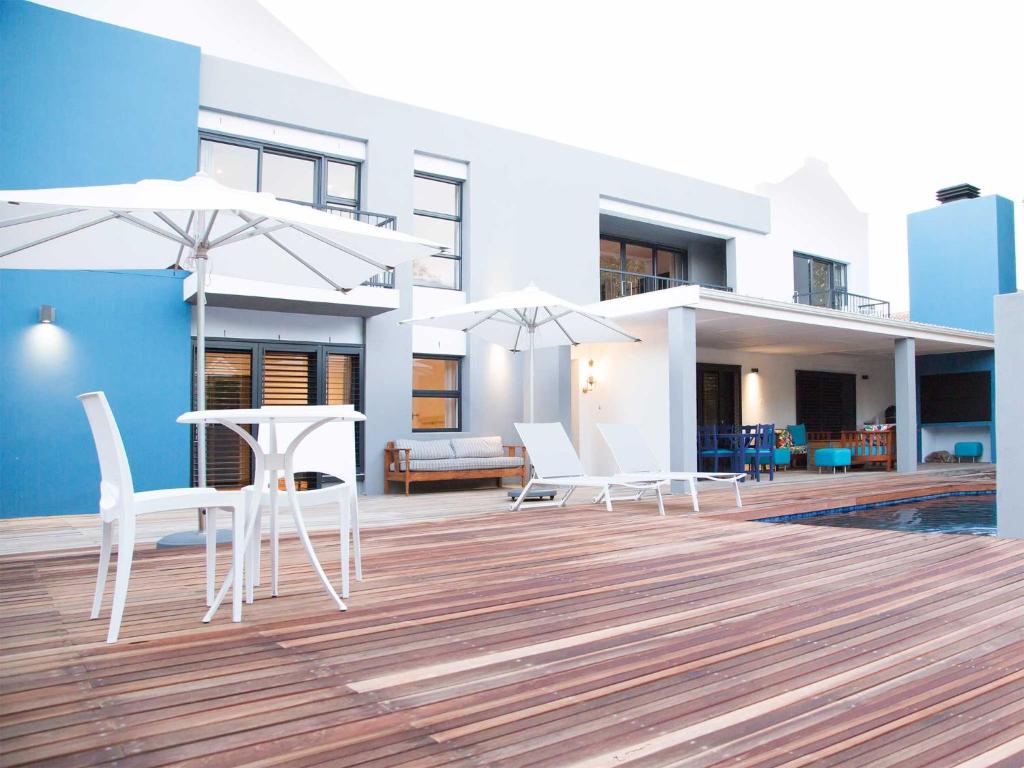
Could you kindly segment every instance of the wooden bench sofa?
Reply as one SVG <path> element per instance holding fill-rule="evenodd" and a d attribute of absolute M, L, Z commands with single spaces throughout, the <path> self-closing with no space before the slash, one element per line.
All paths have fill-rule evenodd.
<path fill-rule="evenodd" d="M 432 440 L 398 440 L 389 442 L 385 448 L 384 465 L 384 492 L 388 493 L 390 482 L 404 482 L 405 494 L 409 496 L 411 483 L 416 482 L 473 479 L 495 479 L 500 488 L 504 478 L 518 478 L 523 487 L 527 481 L 528 464 L 525 447 L 517 445 L 503 445 L 500 436 Z"/>
<path fill-rule="evenodd" d="M 845 430 L 840 432 L 838 437 L 830 433 L 808 432 L 808 442 L 810 450 L 809 468 L 813 459 L 813 450 L 820 447 L 849 448 L 851 453 L 851 466 L 860 466 L 870 464 L 884 465 L 885 471 L 893 471 L 895 464 L 895 428 L 879 430 Z"/>

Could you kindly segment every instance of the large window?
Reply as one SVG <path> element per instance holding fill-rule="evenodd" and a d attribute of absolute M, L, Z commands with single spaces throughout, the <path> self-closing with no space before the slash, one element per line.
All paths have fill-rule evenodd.
<path fill-rule="evenodd" d="M 436 356 L 413 356 L 412 431 L 459 431 L 461 427 L 461 358 Z"/>
<path fill-rule="evenodd" d="M 417 259 L 413 266 L 413 277 L 416 285 L 460 290 L 461 286 L 462 226 L 462 182 L 455 180 L 419 173 L 414 176 L 414 234 L 446 246 L 446 251 L 442 254 Z"/>
<path fill-rule="evenodd" d="M 661 246 L 656 244 L 633 241 L 602 234 L 600 243 L 601 300 L 605 300 L 672 287 L 688 279 L 688 268 L 687 255 L 684 249 Z"/>
<path fill-rule="evenodd" d="M 324 208 L 342 215 L 352 215 L 359 207 L 359 164 L 354 162 L 231 137 L 203 134 L 200 138 L 200 152 L 199 169 L 225 185 L 249 191 L 265 191 L 288 201 Z"/>
<path fill-rule="evenodd" d="M 847 283 L 847 264 L 801 253 L 794 253 L 794 283 L 795 301 L 798 303 L 829 308 L 844 308 Z"/>
<path fill-rule="evenodd" d="M 211 409 L 246 408 L 268 405 L 332 405 L 351 404 L 362 410 L 361 347 L 339 345 L 210 340 L 206 353 L 206 407 Z M 217 488 L 237 488 L 251 483 L 251 451 L 234 433 L 219 424 L 207 427 L 207 485 Z M 362 423 L 355 423 L 357 471 L 362 472 Z M 299 478 L 301 486 L 312 487 L 321 480 L 313 475 Z M 193 481 L 196 476 L 195 452 L 193 448 Z"/>

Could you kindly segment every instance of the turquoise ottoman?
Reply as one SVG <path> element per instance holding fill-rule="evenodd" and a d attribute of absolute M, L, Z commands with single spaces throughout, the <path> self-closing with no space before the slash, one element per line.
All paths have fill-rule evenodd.
<path fill-rule="evenodd" d="M 777 468 L 787 468 L 790 466 L 792 458 L 791 451 L 789 448 L 780 448 L 778 447 L 774 449 L 774 462 Z"/>
<path fill-rule="evenodd" d="M 851 462 L 851 450 L 848 448 L 822 448 L 816 450 L 814 455 L 815 463 L 820 473 L 822 467 L 831 467 L 834 474 L 837 467 L 842 467 L 845 473 Z"/>
<path fill-rule="evenodd" d="M 958 463 L 965 458 L 971 458 L 975 463 L 982 457 L 983 451 L 983 446 L 981 442 L 956 442 L 954 446 L 954 455 L 957 459 Z"/>

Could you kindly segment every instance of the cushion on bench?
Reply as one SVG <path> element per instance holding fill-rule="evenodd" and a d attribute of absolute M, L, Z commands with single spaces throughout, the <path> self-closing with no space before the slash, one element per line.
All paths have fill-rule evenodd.
<path fill-rule="evenodd" d="M 450 440 L 455 458 L 491 458 L 504 456 L 501 436 L 486 436 L 482 437 L 455 438 Z M 413 455 L 413 459 L 419 458 Z"/>
<path fill-rule="evenodd" d="M 496 457 L 459 458 L 428 460 L 411 459 L 409 463 L 410 472 L 427 472 L 431 471 L 444 472 L 467 470 L 502 469 L 522 467 L 523 461 L 521 456 L 498 456 Z M 391 471 L 403 471 L 405 470 L 404 462 L 399 462 L 401 469 L 395 470 L 395 463 L 390 466 Z"/>
<path fill-rule="evenodd" d="M 410 448 L 409 460 L 435 460 L 456 458 L 449 439 L 437 440 L 417 440 L 405 439 L 394 441 L 394 448 L 399 449 Z M 397 454 L 404 460 L 405 456 L 404 451 Z"/>

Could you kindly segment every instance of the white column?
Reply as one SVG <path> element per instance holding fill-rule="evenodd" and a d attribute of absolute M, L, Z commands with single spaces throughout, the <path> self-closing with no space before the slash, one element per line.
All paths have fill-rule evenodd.
<path fill-rule="evenodd" d="M 915 339 L 897 339 L 895 343 L 895 391 L 897 472 L 916 472 L 918 465 L 917 387 L 916 378 Z"/>
<path fill-rule="evenodd" d="M 1017 292 L 995 296 L 995 445 L 998 451 L 998 465 L 1006 471 L 997 471 L 997 532 L 1000 537 L 1024 539 L 1024 444 L 1020 440 L 1020 426 L 1024 421 L 1024 400 L 1018 387 L 1024 376 L 1024 344 L 1020 343 L 1024 335 L 1024 292 Z"/>
<path fill-rule="evenodd" d="M 697 471 L 696 384 L 696 329 L 695 310 L 688 307 L 678 307 L 668 310 L 669 392 L 668 415 L 670 430 L 670 469 L 676 471 Z M 673 483 L 673 492 L 686 492 L 686 484 Z"/>

